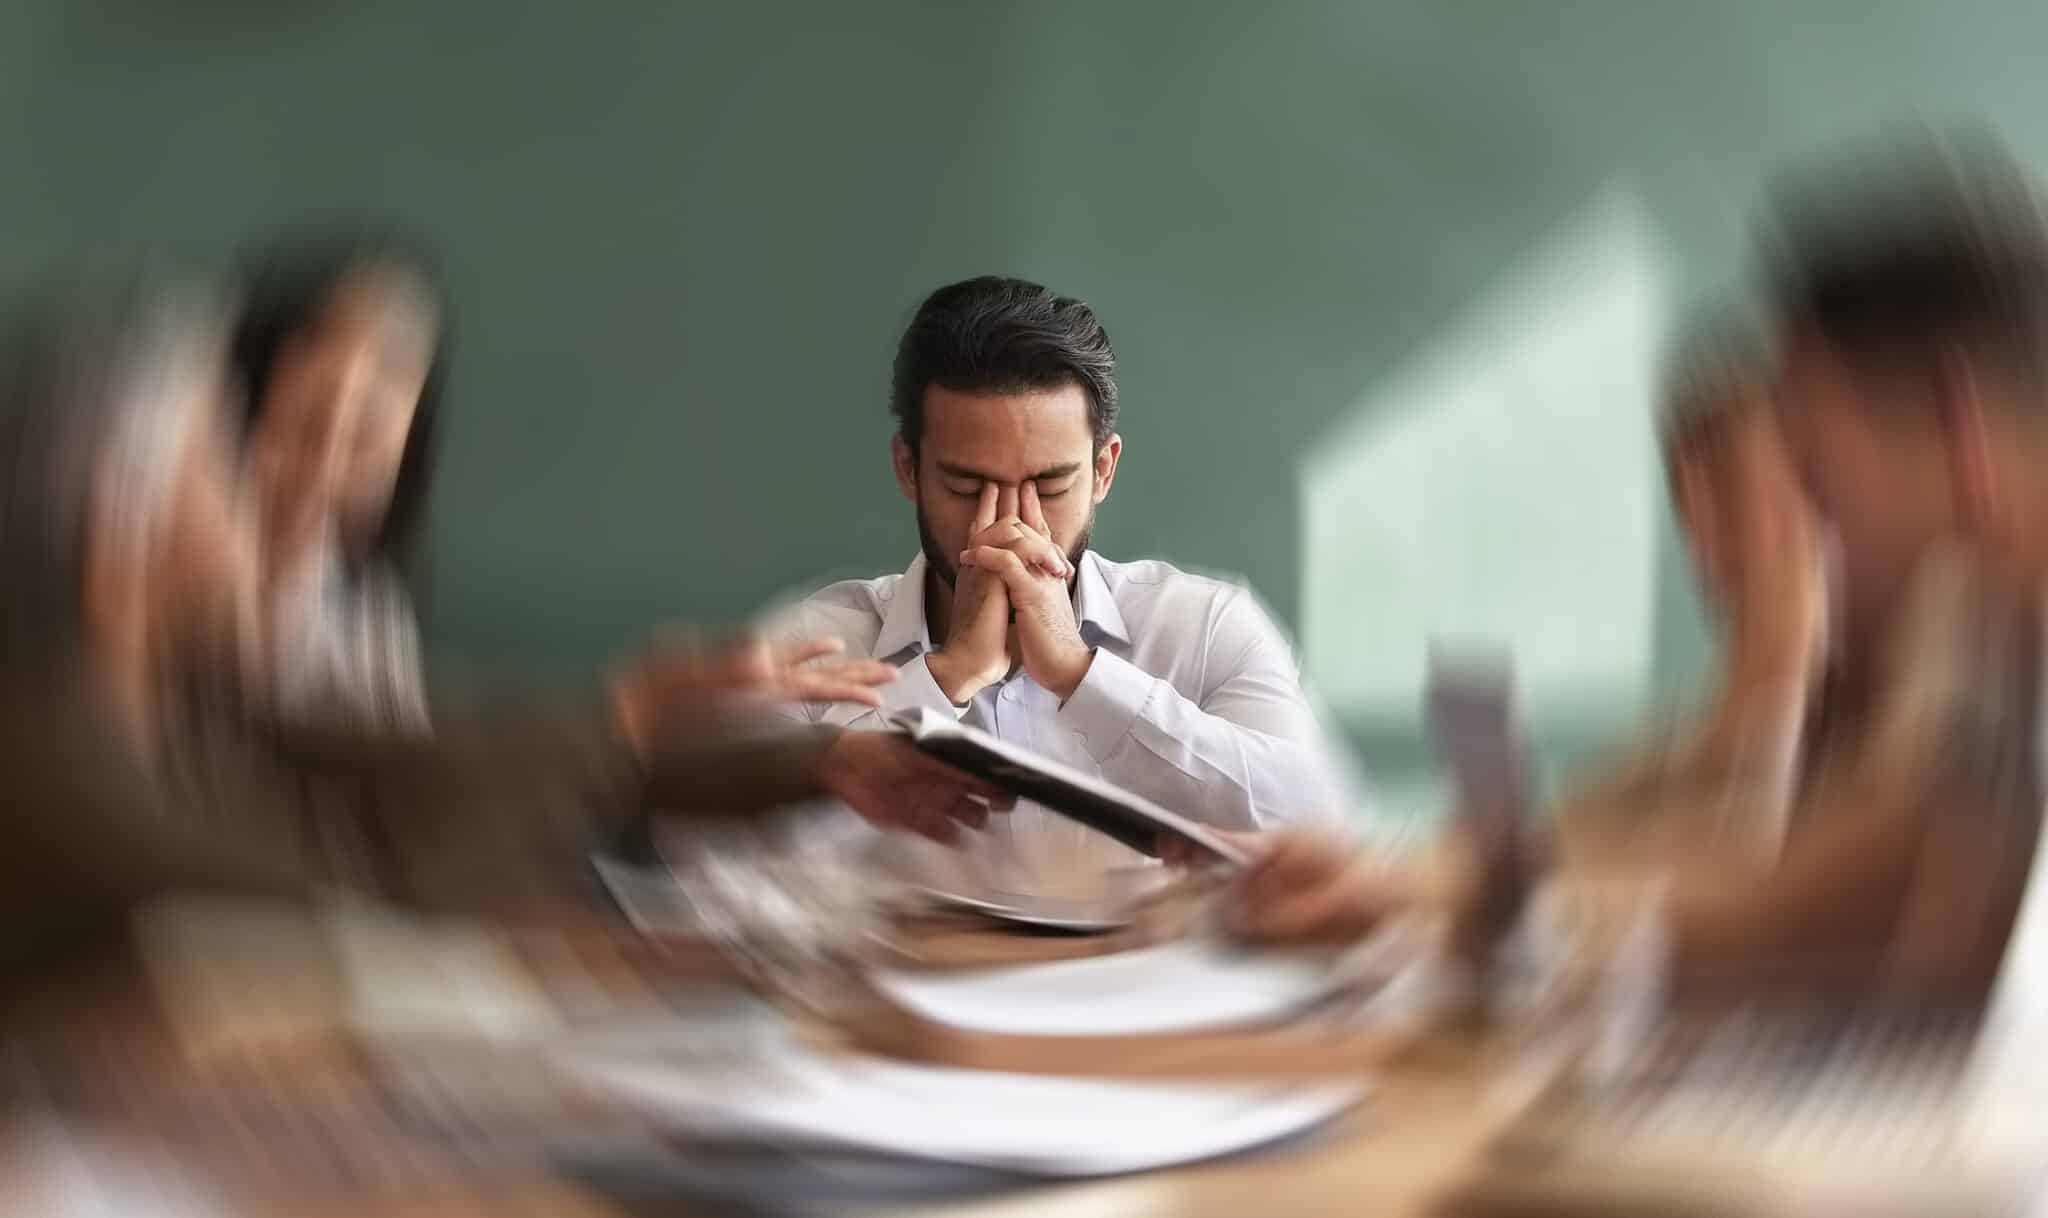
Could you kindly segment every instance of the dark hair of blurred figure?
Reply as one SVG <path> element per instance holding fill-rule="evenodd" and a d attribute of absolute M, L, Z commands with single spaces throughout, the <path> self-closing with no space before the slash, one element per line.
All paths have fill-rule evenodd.
<path fill-rule="evenodd" d="M 1848 652 L 1871 656 L 1920 563 L 1935 544 L 1960 538 L 2016 575 L 2048 565 L 2048 395 L 2048 236 L 2029 176 L 1995 140 L 1973 131 L 1898 135 L 1782 179 L 1764 233 L 1769 296 L 1784 354 L 1777 390 L 1786 435 L 1815 506 L 1840 537 Z"/>
<path fill-rule="evenodd" d="M 1956 345 L 2002 361 L 1999 370 L 2039 373 L 2048 318 L 2048 240 L 2034 187 L 2027 172 L 1988 134 L 1973 130 L 1950 134 L 1915 133 L 1782 177 L 1774 194 L 1774 214 L 1764 230 L 1770 293 L 1779 324 L 1792 341 L 1820 340 L 1853 360 L 1865 362 L 1924 359 Z"/>
<path fill-rule="evenodd" d="M 351 453 L 342 454 L 335 495 L 344 552 L 354 562 L 381 562 L 396 570 L 412 569 L 422 537 L 438 436 L 449 349 L 447 305 L 435 260 L 420 246 L 388 229 L 352 226 L 289 234 L 264 245 L 248 262 L 245 309 L 234 338 L 233 362 L 246 394 L 245 433 L 255 459 L 266 444 L 311 456 L 330 435 L 344 395 L 355 392 L 365 406 L 381 406 L 383 414 L 359 421 Z M 291 478 L 299 494 L 318 497 L 318 477 Z"/>
<path fill-rule="evenodd" d="M 922 437 L 925 392 L 933 386 L 964 393 L 1013 393 L 1079 384 L 1088 397 L 1091 428 L 1098 448 L 1114 433 L 1117 413 L 1116 359 L 1107 334 L 1089 305 L 1075 298 L 1058 296 L 1043 286 L 1016 278 L 983 276 L 945 286 L 928 295 L 900 339 L 893 367 L 891 407 L 903 439 L 915 454 Z"/>
<path fill-rule="evenodd" d="M 354 228 L 275 241 L 249 271 L 249 298 L 235 341 L 235 363 L 246 388 L 245 463 L 263 528 L 270 699 L 280 717 L 299 722 L 344 721 L 402 731 L 426 731 L 429 715 L 413 596 L 445 380 L 447 311 L 430 259 L 414 246 L 385 232 Z"/>

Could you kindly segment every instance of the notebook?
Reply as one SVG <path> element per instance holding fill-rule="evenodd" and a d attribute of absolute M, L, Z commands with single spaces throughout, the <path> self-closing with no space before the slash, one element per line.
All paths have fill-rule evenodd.
<path fill-rule="evenodd" d="M 931 709 L 919 708 L 899 716 L 894 723 L 922 751 L 1148 855 L 1156 854 L 1161 836 L 1177 838 L 1208 858 L 1232 865 L 1246 864 L 1250 857 L 1243 847 L 1205 826 L 1102 779 L 1023 749 Z"/>

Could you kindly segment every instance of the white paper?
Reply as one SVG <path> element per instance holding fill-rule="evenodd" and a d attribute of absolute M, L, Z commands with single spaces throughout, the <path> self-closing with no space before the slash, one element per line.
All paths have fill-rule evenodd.
<path fill-rule="evenodd" d="M 347 987 L 350 1024 L 366 1035 L 424 1035 L 474 1037 L 498 1042 L 534 1039 L 559 1032 L 564 1019 L 539 984 L 502 939 L 480 926 L 427 920 L 362 902 L 338 898 L 326 910 L 327 929 Z"/>
<path fill-rule="evenodd" d="M 883 1153 L 1054 1176 L 1093 1176 L 1162 1167 L 1231 1153 L 1300 1133 L 1333 1118 L 1357 1102 L 1364 1086 L 1356 1081 L 1302 1086 L 1131 1083 L 942 1068 L 826 1053 L 788 1038 L 775 1053 L 721 1070 L 631 1056 L 577 1055 L 560 1063 L 583 1080 L 636 1105 L 665 1130 L 694 1140 Z"/>
<path fill-rule="evenodd" d="M 1246 953 L 1198 940 L 1179 942 L 1087 959 L 946 972 L 895 970 L 879 973 L 876 980 L 885 995 L 925 1018 L 959 1028 L 1003 1034 L 1108 1035 L 1168 1033 L 1281 1019 L 1329 995 L 1336 985 L 1327 957 L 1264 952 Z"/>

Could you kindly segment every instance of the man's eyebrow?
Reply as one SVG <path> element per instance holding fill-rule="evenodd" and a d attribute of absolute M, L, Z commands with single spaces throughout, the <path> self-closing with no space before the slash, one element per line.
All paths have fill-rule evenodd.
<path fill-rule="evenodd" d="M 936 465 L 943 476 L 955 478 L 1001 484 L 1003 480 L 993 475 L 968 467 L 940 460 Z M 1037 482 L 1053 480 L 1072 476 L 1078 473 L 1082 467 L 1081 463 L 1072 462 L 1042 470 L 1031 475 L 1025 481 Z"/>

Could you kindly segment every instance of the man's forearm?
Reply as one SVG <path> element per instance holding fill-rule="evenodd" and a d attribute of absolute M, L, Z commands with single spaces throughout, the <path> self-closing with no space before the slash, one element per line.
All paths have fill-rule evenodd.
<path fill-rule="evenodd" d="M 708 723 L 696 732 L 678 735 L 666 741 L 646 766 L 646 805 L 659 810 L 750 812 L 822 796 L 820 763 L 843 729 L 822 725 L 800 726 L 755 720 Z"/>
<path fill-rule="evenodd" d="M 1061 712 L 1063 725 L 1078 732 L 1106 778 L 1166 807 L 1224 829 L 1264 829 L 1277 823 L 1344 816 L 1349 798 L 1332 761 L 1317 744 L 1252 728 L 1204 710 L 1162 682 L 1155 682 L 1109 656 L 1099 656 L 1089 680 Z M 1124 674 L 1115 685 L 1097 683 L 1109 671 Z"/>

